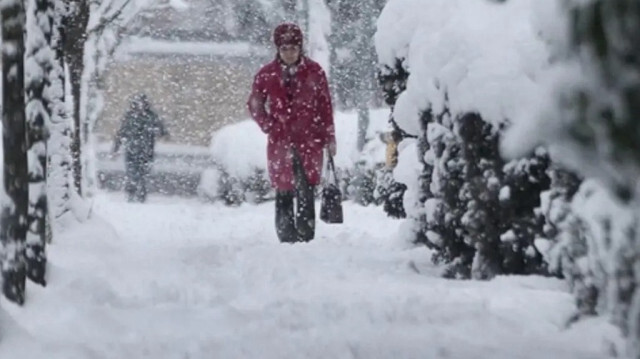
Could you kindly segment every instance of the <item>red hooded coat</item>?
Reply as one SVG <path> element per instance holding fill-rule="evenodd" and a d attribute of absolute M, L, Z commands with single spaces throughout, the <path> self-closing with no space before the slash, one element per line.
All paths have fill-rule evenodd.
<path fill-rule="evenodd" d="M 331 99 L 327 80 L 324 72 L 320 65 L 307 57 L 302 56 L 296 67 L 295 73 L 287 76 L 284 65 L 277 59 L 262 67 L 255 77 L 248 103 L 249 111 L 264 133 L 268 134 L 267 154 L 269 175 L 273 187 L 279 190 L 293 190 L 295 186 L 292 167 L 291 147 L 295 148 L 299 154 L 310 185 L 319 185 L 323 160 L 323 148 L 330 143 L 335 143 L 335 134 Z"/>

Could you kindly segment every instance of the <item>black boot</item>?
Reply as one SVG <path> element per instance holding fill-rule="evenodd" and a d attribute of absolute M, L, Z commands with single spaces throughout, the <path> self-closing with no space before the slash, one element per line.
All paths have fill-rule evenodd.
<path fill-rule="evenodd" d="M 287 243 L 292 243 L 297 241 L 296 231 L 294 221 L 294 208 L 293 201 L 294 195 L 292 191 L 276 191 L 276 196 L 275 200 L 276 204 L 275 222 L 276 226 L 276 231 L 280 242 Z"/>
<path fill-rule="evenodd" d="M 299 156 L 296 150 L 293 150 L 293 169 L 296 187 L 297 206 L 296 211 L 296 221 L 295 225 L 297 230 L 297 237 L 299 241 L 308 242 L 314 238 L 315 232 L 315 199 L 314 186 L 309 184 L 305 171 Z"/>

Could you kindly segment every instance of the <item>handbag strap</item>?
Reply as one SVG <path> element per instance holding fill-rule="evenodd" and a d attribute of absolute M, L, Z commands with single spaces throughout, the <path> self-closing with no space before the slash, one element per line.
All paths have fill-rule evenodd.
<path fill-rule="evenodd" d="M 333 177 L 336 185 L 338 185 L 339 184 L 336 171 L 335 172 L 335 167 L 333 159 L 333 156 L 327 151 L 328 156 L 327 167 L 327 171 L 329 172 L 333 172 Z"/>

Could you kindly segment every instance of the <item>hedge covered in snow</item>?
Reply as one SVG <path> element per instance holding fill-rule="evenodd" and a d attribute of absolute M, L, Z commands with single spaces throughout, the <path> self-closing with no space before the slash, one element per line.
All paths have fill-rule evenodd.
<path fill-rule="evenodd" d="M 376 42 L 384 87 L 393 101 L 395 119 L 402 128 L 420 135 L 418 143 L 419 168 L 417 197 L 404 198 L 412 216 L 411 232 L 413 239 L 434 249 L 434 260 L 445 263 L 445 274 L 456 277 L 490 278 L 501 273 L 541 273 L 565 277 L 576 296 L 576 318 L 596 314 L 610 316 L 628 339 L 626 348 L 616 348 L 633 357 L 640 357 L 639 235 L 638 181 L 640 170 L 640 107 L 640 47 L 636 41 L 640 25 L 640 4 L 634 0 L 555 1 L 551 0 L 390 0 L 379 18 Z"/>
<path fill-rule="evenodd" d="M 226 126 L 213 134 L 210 147 L 213 159 L 217 164 L 216 168 L 205 171 L 199 188 L 200 197 L 212 201 L 222 201 L 227 204 L 237 204 L 245 202 L 256 203 L 271 199 L 273 195 L 268 176 L 266 155 L 267 137 L 252 120 L 247 120 Z M 367 137 L 368 141 L 362 153 L 357 152 L 357 114 L 353 112 L 339 112 L 335 114 L 336 136 L 338 151 L 335 161 L 345 199 L 354 199 L 364 204 L 373 203 L 377 172 L 385 160 L 385 145 L 380 139 L 379 134 L 389 130 L 388 119 L 389 109 L 373 109 L 371 113 L 371 118 Z M 404 143 L 401 152 L 410 144 Z"/>

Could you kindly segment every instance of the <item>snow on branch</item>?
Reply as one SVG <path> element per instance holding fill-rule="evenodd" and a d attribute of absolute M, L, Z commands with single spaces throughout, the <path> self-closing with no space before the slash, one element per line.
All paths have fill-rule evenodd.
<path fill-rule="evenodd" d="M 99 34 L 103 32 L 105 28 L 111 24 L 115 23 L 121 16 L 123 12 L 131 2 L 131 0 L 125 0 L 125 2 L 121 5 L 119 9 L 110 15 L 101 17 L 98 24 L 87 31 L 88 35 L 95 34 Z"/>

